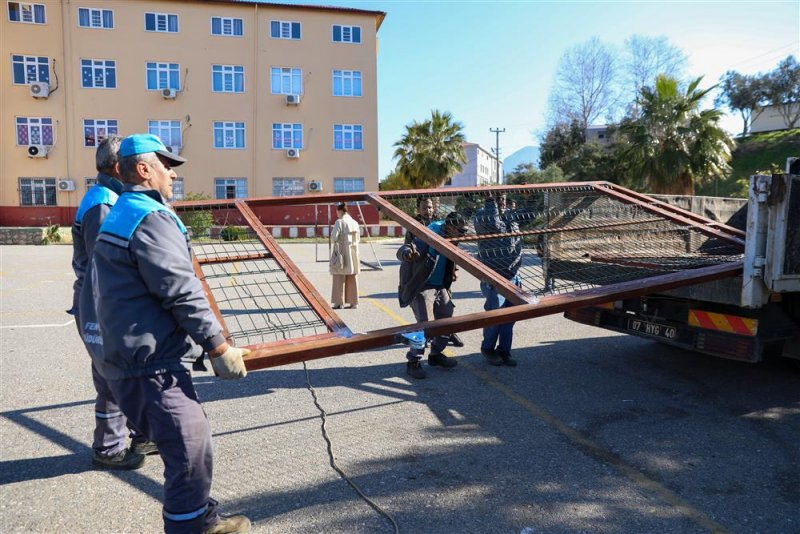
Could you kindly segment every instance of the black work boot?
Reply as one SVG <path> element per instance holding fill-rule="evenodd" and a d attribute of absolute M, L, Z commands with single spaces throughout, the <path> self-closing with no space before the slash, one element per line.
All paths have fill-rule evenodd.
<path fill-rule="evenodd" d="M 490 365 L 499 366 L 503 365 L 503 361 L 499 354 L 493 349 L 485 349 L 481 348 L 481 354 L 485 357 L 487 361 Z"/>
<path fill-rule="evenodd" d="M 221 516 L 220 514 L 219 521 L 212 526 L 205 530 L 203 534 L 242 534 L 250 532 L 251 524 L 250 520 L 244 515 Z"/>
<path fill-rule="evenodd" d="M 454 333 L 449 336 L 449 340 L 448 343 L 453 346 L 456 347 L 464 347 L 464 343 L 460 336 L 459 336 L 455 333 Z"/>
<path fill-rule="evenodd" d="M 130 449 L 133 453 L 137 454 L 146 455 L 144 456 L 150 455 L 159 454 L 159 452 L 156 443 L 152 441 L 144 440 L 146 441 L 135 441 L 131 443 Z"/>
<path fill-rule="evenodd" d="M 107 469 L 118 470 L 133 470 L 141 468 L 144 464 L 145 460 L 145 456 L 141 454 L 135 453 L 129 449 L 125 449 L 114 455 L 107 456 L 94 453 L 92 461 L 94 466 Z"/>
<path fill-rule="evenodd" d="M 422 379 L 426 378 L 426 373 L 421 364 L 420 360 L 409 360 L 406 365 L 406 373 L 413 378 L 418 379 Z"/>
<path fill-rule="evenodd" d="M 502 364 L 511 367 L 517 367 L 517 362 L 511 356 L 510 351 L 496 351 L 496 354 L 501 358 Z"/>
<path fill-rule="evenodd" d="M 428 362 L 429 366 L 440 366 L 446 368 L 452 368 L 456 366 L 457 362 L 455 359 L 449 358 L 445 355 L 441 353 L 431 353 L 428 358 Z"/>

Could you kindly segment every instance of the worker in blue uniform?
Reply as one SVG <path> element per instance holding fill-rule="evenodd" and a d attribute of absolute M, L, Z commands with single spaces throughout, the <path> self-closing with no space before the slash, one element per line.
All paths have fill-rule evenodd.
<path fill-rule="evenodd" d="M 141 432 L 156 443 L 165 467 L 163 511 L 164 528 L 167 533 L 199 532 L 217 534 L 250 531 L 250 521 L 243 515 L 221 516 L 211 495 L 212 459 L 211 429 L 193 385 L 190 372 L 192 365 L 203 352 L 208 354 L 215 372 L 223 379 L 238 379 L 247 375 L 243 357 L 249 351 L 228 345 L 194 270 L 189 236 L 182 222 L 166 202 L 172 195 L 172 184 L 177 175 L 172 168 L 185 163 L 185 159 L 168 151 L 159 138 L 149 134 L 137 134 L 125 138 L 120 145 L 119 173 L 124 185 L 122 193 L 101 226 L 93 257 L 95 277 L 92 282 L 103 346 L 104 364 L 101 370 L 123 412 Z"/>
<path fill-rule="evenodd" d="M 155 444 L 149 441 L 131 426 L 119 408 L 105 380 L 99 372 L 97 366 L 102 364 L 102 346 L 96 324 L 96 318 L 90 283 L 84 283 L 91 278 L 91 258 L 100 226 L 122 190 L 122 184 L 119 180 L 116 168 L 119 147 L 122 137 L 108 136 L 99 143 L 95 156 L 98 173 L 95 184 L 87 191 L 78 208 L 72 227 L 73 251 L 72 267 L 76 275 L 73 291 L 73 306 L 69 313 L 75 316 L 79 334 L 92 358 L 91 363 L 93 381 L 96 393 L 95 406 L 95 426 L 92 446 L 93 450 L 92 463 L 98 467 L 112 469 L 139 469 L 144 463 L 146 454 L 158 453 Z M 130 448 L 126 447 L 126 436 L 129 432 L 132 439 Z"/>

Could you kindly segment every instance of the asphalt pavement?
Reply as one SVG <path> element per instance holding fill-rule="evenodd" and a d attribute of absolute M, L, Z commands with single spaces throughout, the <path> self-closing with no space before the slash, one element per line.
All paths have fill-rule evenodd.
<path fill-rule="evenodd" d="M 311 388 L 325 412 L 335 462 L 352 482 L 406 533 L 717 532 L 800 533 L 800 372 L 784 361 L 752 365 L 703 356 L 550 316 L 519 323 L 515 326 L 515 368 L 488 366 L 479 353 L 480 331 L 465 332 L 466 347 L 448 350 L 460 364 L 454 370 L 429 369 L 426 380 L 416 381 L 405 376 L 405 348 L 397 346 L 253 372 L 239 382 L 222 382 L 206 372 L 193 378 L 214 432 L 215 462 L 213 493 L 226 512 L 248 514 L 257 533 L 391 533 L 394 526 L 333 470 Z M 70 246 L 0 246 L 0 529 L 4 532 L 160 532 L 163 462 L 152 456 L 138 472 L 107 472 L 92 468 L 93 393 L 89 361 L 67 309 L 71 302 Z M 412 321 L 411 311 L 397 306 L 397 240 L 361 245 L 362 260 L 380 259 L 384 270 L 365 269 L 359 277 L 361 302 L 357 310 L 341 310 L 340 315 L 355 333 Z M 286 245 L 285 249 L 324 296 L 331 292 L 324 249 L 308 243 Z M 463 272 L 453 289 L 459 315 L 483 309 L 477 281 Z"/>

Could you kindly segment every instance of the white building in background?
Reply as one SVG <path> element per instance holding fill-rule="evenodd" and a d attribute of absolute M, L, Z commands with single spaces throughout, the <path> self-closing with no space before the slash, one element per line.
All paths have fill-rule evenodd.
<path fill-rule="evenodd" d="M 464 142 L 462 144 L 466 158 L 466 162 L 463 166 L 461 172 L 453 176 L 446 184 L 447 186 L 460 187 L 472 187 L 486 185 L 499 185 L 502 181 L 498 179 L 497 168 L 497 158 L 489 151 L 475 143 Z M 500 175 L 502 178 L 503 173 L 501 160 L 500 165 Z"/>
<path fill-rule="evenodd" d="M 771 105 L 763 108 L 758 112 L 753 112 L 753 118 L 750 129 L 750 134 L 762 132 L 781 130 L 789 129 L 784 118 L 777 107 Z M 796 106 L 800 104 L 795 104 L 791 109 L 792 113 L 797 113 Z"/>

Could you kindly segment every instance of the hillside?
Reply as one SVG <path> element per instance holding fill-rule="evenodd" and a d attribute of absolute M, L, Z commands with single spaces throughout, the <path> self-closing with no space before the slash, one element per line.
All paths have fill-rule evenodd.
<path fill-rule="evenodd" d="M 787 157 L 793 156 L 800 157 L 800 127 L 791 130 L 760 133 L 737 139 L 737 145 L 732 155 L 731 165 L 733 169 L 731 176 L 717 183 L 717 192 L 713 182 L 696 187 L 695 194 L 699 196 L 718 196 L 745 197 L 749 176 L 759 171 L 769 171 L 774 164 L 780 169 L 784 168 Z"/>

